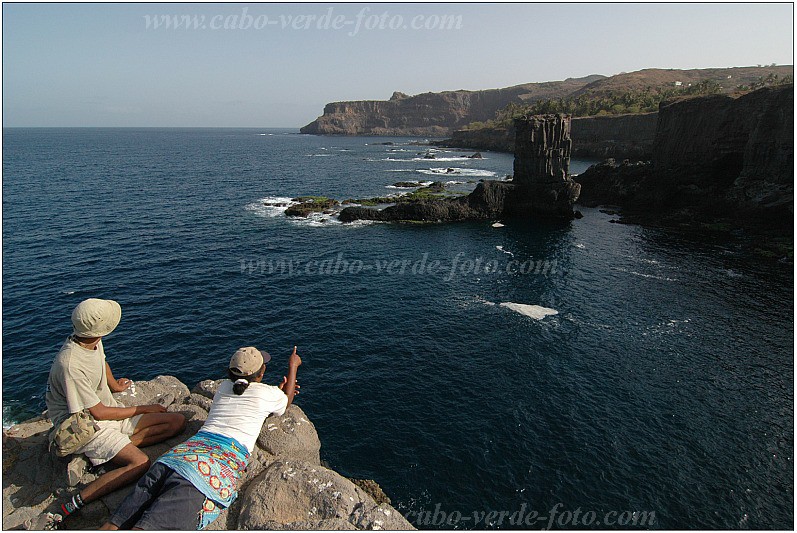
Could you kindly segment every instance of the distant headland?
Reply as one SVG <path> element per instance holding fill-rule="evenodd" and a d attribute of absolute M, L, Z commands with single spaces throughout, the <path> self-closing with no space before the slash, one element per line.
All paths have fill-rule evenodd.
<path fill-rule="evenodd" d="M 387 101 L 345 101 L 326 104 L 323 115 L 301 129 L 301 133 L 328 135 L 364 135 L 445 137 L 450 139 L 438 143 L 443 146 L 510 152 L 515 150 L 513 119 L 523 115 L 562 113 L 572 115 L 573 156 L 582 157 L 649 159 L 652 153 L 659 103 L 676 97 L 718 94 L 736 94 L 767 86 L 790 83 L 793 79 L 793 66 L 766 66 L 680 70 L 676 69 L 648 69 L 611 76 L 593 75 L 556 81 L 524 84 L 506 88 L 475 91 L 460 90 L 435 93 L 431 92 L 410 96 L 396 91 Z"/>

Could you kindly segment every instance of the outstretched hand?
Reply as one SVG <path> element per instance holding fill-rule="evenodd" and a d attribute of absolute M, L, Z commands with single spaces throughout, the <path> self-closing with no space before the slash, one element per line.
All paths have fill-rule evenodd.
<path fill-rule="evenodd" d="M 284 391 L 284 388 L 287 383 L 287 376 L 283 376 L 283 380 L 282 381 L 278 386 L 279 389 Z M 300 390 L 300 385 L 298 384 L 298 380 L 296 380 L 295 383 L 295 390 L 294 394 L 297 395 L 300 393 L 299 388 Z"/>
<path fill-rule="evenodd" d="M 120 378 L 115 380 L 115 385 L 113 388 L 112 392 L 116 393 L 126 390 L 131 386 L 132 382 L 130 379 L 124 378 Z"/>

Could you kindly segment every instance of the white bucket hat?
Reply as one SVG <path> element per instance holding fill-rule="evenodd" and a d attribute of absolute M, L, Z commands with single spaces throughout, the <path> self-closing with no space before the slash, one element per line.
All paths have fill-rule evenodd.
<path fill-rule="evenodd" d="M 95 337 L 102 337 L 107 335 L 115 329 L 119 323 L 121 318 L 121 305 L 115 301 L 91 298 L 83 301 L 74 308 L 71 317 L 75 335 L 88 338 Z"/>

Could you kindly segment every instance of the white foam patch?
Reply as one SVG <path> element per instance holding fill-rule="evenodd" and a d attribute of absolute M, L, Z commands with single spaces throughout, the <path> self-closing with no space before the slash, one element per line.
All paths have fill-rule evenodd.
<path fill-rule="evenodd" d="M 500 251 L 513 257 L 514 257 L 514 254 L 512 252 L 504 250 L 503 246 L 496 246 L 496 249 Z"/>
<path fill-rule="evenodd" d="M 554 309 L 544 307 L 536 305 L 514 303 L 512 302 L 503 302 L 498 305 L 507 308 L 523 315 L 528 316 L 536 320 L 540 320 L 548 316 L 557 315 L 558 311 Z"/>
<path fill-rule="evenodd" d="M 328 154 L 324 153 L 326 154 L 305 154 L 305 156 L 310 157 L 331 157 L 335 155 L 336 154 Z"/>
<path fill-rule="evenodd" d="M 492 224 L 491 227 L 496 228 L 500 228 L 505 226 L 505 225 L 499 222 L 496 222 Z"/>
<path fill-rule="evenodd" d="M 245 206 L 245 209 L 251 211 L 260 216 L 271 218 L 284 214 L 288 207 L 298 204 L 289 197 L 267 196 Z"/>
<path fill-rule="evenodd" d="M 411 161 L 438 161 L 443 162 L 466 161 L 470 161 L 471 159 L 465 156 L 456 156 L 452 157 L 436 157 L 432 158 L 420 157 L 412 158 Z"/>
<path fill-rule="evenodd" d="M 436 175 L 440 174 L 445 175 L 456 175 L 472 177 L 493 177 L 497 174 L 493 171 L 480 169 L 476 169 L 453 167 L 435 167 L 437 168 L 423 169 L 416 170 L 420 173 L 430 175 Z"/>
<path fill-rule="evenodd" d="M 584 249 L 586 248 L 584 244 L 578 243 L 574 245 L 576 246 L 575 247 L 580 249 Z"/>

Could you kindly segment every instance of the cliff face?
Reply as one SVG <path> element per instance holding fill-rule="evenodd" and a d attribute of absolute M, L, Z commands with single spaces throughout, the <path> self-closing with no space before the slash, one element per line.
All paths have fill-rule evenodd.
<path fill-rule="evenodd" d="M 571 133 L 573 144 L 572 155 L 577 157 L 630 159 L 639 160 L 650 158 L 652 151 L 657 122 L 657 113 L 643 114 L 572 118 Z M 451 138 L 435 144 L 444 146 L 514 153 L 515 145 L 515 128 L 481 128 L 479 129 L 454 131 Z"/>
<path fill-rule="evenodd" d="M 572 122 L 573 156 L 627 159 L 649 159 L 652 152 L 657 123 L 657 113 L 647 113 L 643 114 L 573 118 Z"/>
<path fill-rule="evenodd" d="M 493 119 L 496 112 L 510 103 L 525 104 L 548 99 L 575 97 L 583 95 L 597 96 L 626 91 L 642 91 L 650 88 L 683 87 L 709 80 L 717 82 L 723 92 L 730 92 L 740 85 L 749 85 L 768 75 L 793 76 L 793 66 L 774 66 L 770 67 L 742 67 L 718 69 L 649 69 L 607 77 L 598 75 L 549 82 L 524 84 L 507 88 L 478 91 L 451 91 L 410 96 L 396 92 L 389 101 L 359 101 L 337 102 L 326 105 L 322 116 L 301 129 L 302 133 L 319 134 L 422 136 L 446 136 L 470 123 Z M 574 120 L 573 131 L 575 147 L 593 151 L 575 154 L 585 156 L 638 157 L 639 153 L 649 154 L 648 147 L 640 148 L 630 142 L 643 144 L 652 140 L 652 121 L 632 122 L 625 126 L 617 122 L 620 133 L 625 128 L 638 134 L 627 140 L 620 140 L 599 135 L 595 147 L 587 148 L 589 131 L 585 132 L 584 141 L 580 139 L 579 127 Z M 511 142 L 504 151 L 512 152 L 514 146 Z M 467 147 L 491 148 L 491 144 Z"/>
<path fill-rule="evenodd" d="M 567 115 L 539 115 L 515 119 L 515 136 L 514 183 L 517 188 L 508 206 L 510 213 L 517 216 L 540 215 L 567 218 L 573 218 L 572 205 L 578 197 L 581 186 L 569 177 L 569 167 L 572 144 L 570 135 L 571 117 Z"/>
<path fill-rule="evenodd" d="M 600 76 L 589 76 L 584 78 L 572 78 L 561 81 L 526 84 L 507 88 L 478 91 L 450 91 L 438 93 L 426 93 L 409 97 L 401 93 L 395 93 L 389 101 L 356 101 L 331 103 L 326 105 L 322 116 L 301 129 L 303 134 L 386 135 L 447 136 L 454 130 L 472 122 L 483 121 L 494 118 L 496 111 L 512 103 L 526 103 L 544 99 L 562 97 L 591 82 L 604 77 Z"/>
<path fill-rule="evenodd" d="M 677 100 L 661 103 L 653 149 L 652 165 L 641 167 L 601 165 L 593 167 L 579 177 L 584 193 L 581 199 L 593 202 L 616 203 L 621 197 L 623 206 L 639 211 L 650 210 L 654 213 L 673 213 L 680 210 L 690 216 L 724 216 L 737 219 L 753 218 L 790 228 L 793 217 L 793 116 L 794 112 L 793 85 L 758 90 L 736 98 L 724 95 L 717 95 Z"/>

